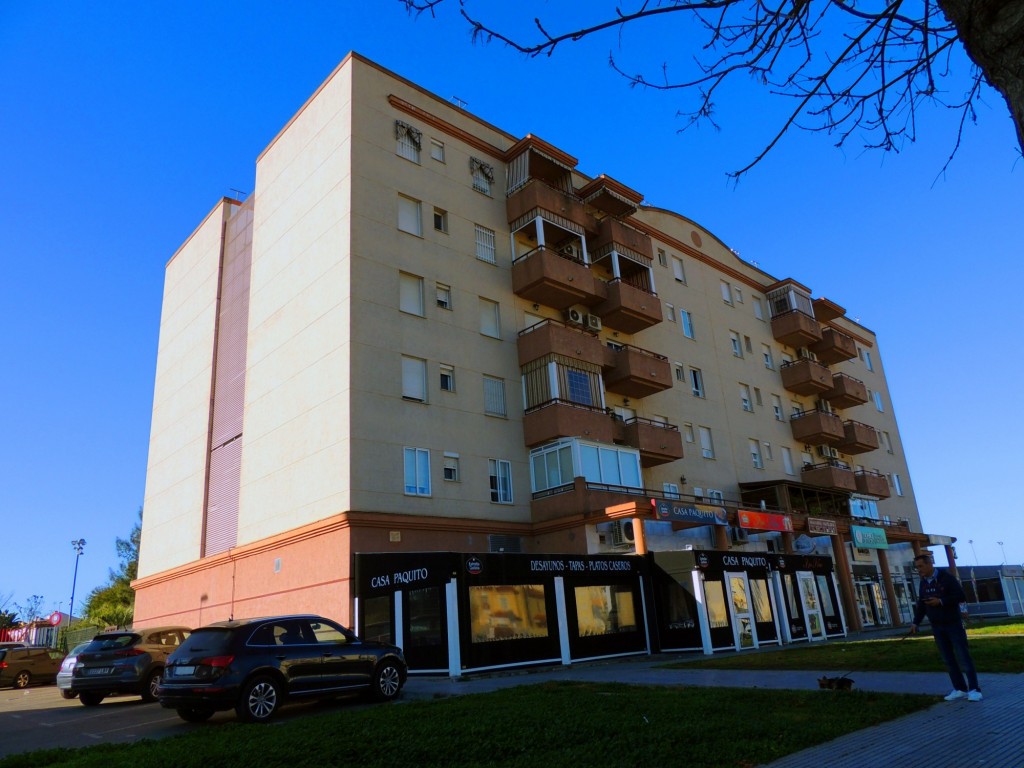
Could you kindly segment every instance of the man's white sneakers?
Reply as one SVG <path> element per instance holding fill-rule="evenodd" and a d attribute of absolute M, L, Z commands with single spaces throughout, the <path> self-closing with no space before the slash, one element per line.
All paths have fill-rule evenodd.
<path fill-rule="evenodd" d="M 983 698 L 982 692 L 975 689 L 968 692 L 967 697 L 968 701 L 974 702 L 981 701 Z"/>
<path fill-rule="evenodd" d="M 967 692 L 959 690 L 953 690 L 943 698 L 948 702 L 964 699 L 969 697 L 969 694 Z"/>

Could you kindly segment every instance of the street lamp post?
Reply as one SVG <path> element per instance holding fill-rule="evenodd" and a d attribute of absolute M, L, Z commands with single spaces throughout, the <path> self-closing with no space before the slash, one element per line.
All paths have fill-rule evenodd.
<path fill-rule="evenodd" d="M 86 542 L 83 538 L 70 542 L 76 553 L 76 557 L 75 564 L 72 589 L 69 610 L 69 628 L 73 620 L 74 595 L 76 586 L 77 578 L 78 563 L 80 558 L 83 553 Z"/>
<path fill-rule="evenodd" d="M 978 565 L 978 561 L 976 553 L 974 546 L 973 539 L 970 539 L 968 542 L 971 547 L 973 556 L 974 556 L 975 563 L 976 567 Z"/>
<path fill-rule="evenodd" d="M 1001 549 L 1002 557 L 1002 564 L 1005 565 L 1006 563 L 1006 559 L 1004 545 L 1004 541 L 998 541 L 997 543 Z"/>

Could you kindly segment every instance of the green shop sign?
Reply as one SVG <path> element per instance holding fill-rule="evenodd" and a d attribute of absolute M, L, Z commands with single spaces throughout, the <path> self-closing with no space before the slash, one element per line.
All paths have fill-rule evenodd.
<path fill-rule="evenodd" d="M 889 547 L 885 531 L 878 528 L 859 526 L 851 526 L 850 530 L 852 534 L 854 546 L 859 548 L 878 549 L 888 549 Z"/>

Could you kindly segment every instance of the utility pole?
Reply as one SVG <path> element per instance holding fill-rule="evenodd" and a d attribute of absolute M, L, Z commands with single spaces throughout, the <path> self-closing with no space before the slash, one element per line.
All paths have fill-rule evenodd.
<path fill-rule="evenodd" d="M 70 542 L 76 554 L 73 582 L 69 610 L 69 629 L 73 621 L 73 615 L 74 597 L 77 579 L 77 574 L 79 559 L 83 553 L 86 542 L 83 538 Z"/>

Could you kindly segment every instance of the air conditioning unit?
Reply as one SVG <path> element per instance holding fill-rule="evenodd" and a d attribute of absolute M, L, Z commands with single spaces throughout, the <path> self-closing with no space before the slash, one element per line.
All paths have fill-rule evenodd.
<path fill-rule="evenodd" d="M 633 528 L 633 524 L 631 519 L 616 520 L 611 523 L 611 535 L 612 543 L 617 546 L 628 545 L 632 545 L 635 539 Z"/>
<path fill-rule="evenodd" d="M 746 529 L 739 527 L 730 527 L 730 536 L 731 542 L 735 544 L 746 543 L 748 540 L 748 534 Z"/>
<path fill-rule="evenodd" d="M 573 245 L 565 245 L 559 249 L 561 253 L 572 258 L 579 258 L 580 254 L 577 248 Z"/>
<path fill-rule="evenodd" d="M 570 308 L 565 313 L 565 320 L 569 323 L 579 325 L 583 325 L 585 322 L 585 317 L 581 311 L 574 308 Z"/>
<path fill-rule="evenodd" d="M 838 450 L 834 448 L 827 446 L 819 446 L 817 449 L 818 455 L 823 458 L 838 458 L 839 454 Z"/>
<path fill-rule="evenodd" d="M 592 314 L 588 314 L 585 318 L 585 321 L 588 328 L 595 331 L 600 331 L 602 328 L 602 323 L 600 317 Z"/>

